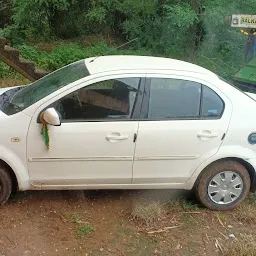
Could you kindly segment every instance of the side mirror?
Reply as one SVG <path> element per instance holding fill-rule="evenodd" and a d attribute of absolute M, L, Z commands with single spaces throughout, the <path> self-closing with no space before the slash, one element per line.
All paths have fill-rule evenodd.
<path fill-rule="evenodd" d="M 58 113 L 54 108 L 50 108 L 46 109 L 43 113 L 43 118 L 46 123 L 54 126 L 59 126 L 61 125 L 61 121 Z"/>

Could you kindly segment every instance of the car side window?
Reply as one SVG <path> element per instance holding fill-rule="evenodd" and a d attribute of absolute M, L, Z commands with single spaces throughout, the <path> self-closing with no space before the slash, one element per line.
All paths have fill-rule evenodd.
<path fill-rule="evenodd" d="M 161 78 L 151 78 L 150 93 L 149 104 L 148 119 L 192 119 L 199 118 L 200 114 L 201 85 L 200 83 L 189 81 L 177 79 Z"/>
<path fill-rule="evenodd" d="M 213 90 L 206 86 L 203 86 L 203 90 L 202 107 L 202 117 L 205 118 L 220 118 L 223 112 L 224 108 L 224 103 L 222 99 L 217 95 L 217 93 L 213 91 Z"/>
<path fill-rule="evenodd" d="M 121 78 L 117 79 L 107 80 L 89 85 L 67 95 L 51 105 L 60 113 L 62 121 L 81 121 L 100 120 L 131 119 L 133 116 L 133 112 L 138 92 L 140 82 L 140 78 Z"/>
<path fill-rule="evenodd" d="M 151 120 L 180 119 L 216 119 L 220 118 L 224 110 L 224 102 L 217 93 L 208 87 L 199 83 L 187 80 L 166 78 L 151 78 L 150 81 L 149 97 L 147 119 Z"/>

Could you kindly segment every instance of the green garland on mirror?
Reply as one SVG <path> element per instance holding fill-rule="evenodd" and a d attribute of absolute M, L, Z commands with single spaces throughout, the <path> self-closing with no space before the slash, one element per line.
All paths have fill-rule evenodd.
<path fill-rule="evenodd" d="M 40 119 L 42 123 L 41 136 L 42 134 L 44 138 L 44 142 L 48 150 L 50 149 L 50 141 L 49 132 L 48 128 L 47 123 L 44 119 L 44 113 L 41 113 L 40 118 Z"/>

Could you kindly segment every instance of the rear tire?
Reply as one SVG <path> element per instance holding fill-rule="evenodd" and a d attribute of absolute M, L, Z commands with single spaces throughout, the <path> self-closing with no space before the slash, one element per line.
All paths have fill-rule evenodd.
<path fill-rule="evenodd" d="M 12 180 L 10 175 L 8 171 L 5 166 L 0 165 L 0 205 L 3 205 L 9 198 L 12 192 Z"/>
<path fill-rule="evenodd" d="M 212 210 L 230 210 L 234 208 L 244 200 L 247 196 L 249 192 L 251 183 L 250 177 L 248 172 L 245 167 L 236 161 L 227 160 L 214 163 L 205 169 L 199 177 L 195 185 L 195 192 L 196 196 L 201 203 L 208 208 Z"/>

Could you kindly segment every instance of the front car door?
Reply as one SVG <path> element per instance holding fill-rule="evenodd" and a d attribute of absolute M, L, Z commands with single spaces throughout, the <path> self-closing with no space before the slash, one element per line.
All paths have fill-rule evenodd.
<path fill-rule="evenodd" d="M 131 184 L 133 159 L 135 146 L 134 138 L 138 129 L 138 120 L 142 99 L 142 93 L 139 92 L 144 89 L 145 78 L 140 75 L 116 75 L 107 79 L 103 77 L 78 85 L 75 89 L 71 89 L 55 97 L 38 108 L 33 117 L 29 129 L 27 143 L 28 166 L 31 181 L 34 185 L 51 186 L 63 186 L 68 188 L 74 186 L 98 185 L 107 184 Z M 42 125 L 38 120 L 38 117 L 42 111 L 49 107 L 54 107 L 60 114 L 62 121 L 61 126 L 56 127 L 48 125 L 49 129 L 50 143 L 50 150 L 48 150 L 44 144 L 42 135 L 40 133 Z"/>
<path fill-rule="evenodd" d="M 167 183 L 178 184 L 185 183 L 193 173 L 196 168 L 205 160 L 215 154 L 218 150 L 227 131 L 229 123 L 231 117 L 232 107 L 231 103 L 227 97 L 213 86 L 205 81 L 190 77 L 174 76 L 150 74 L 147 79 L 139 129 L 134 160 L 134 168 L 133 183 L 137 184 L 146 183 Z"/>

